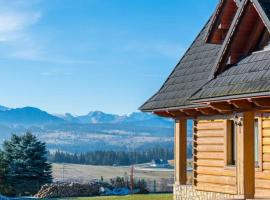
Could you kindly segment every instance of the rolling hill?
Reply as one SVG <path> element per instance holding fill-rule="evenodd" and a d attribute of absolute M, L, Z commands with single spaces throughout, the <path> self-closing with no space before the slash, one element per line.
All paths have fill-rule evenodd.
<path fill-rule="evenodd" d="M 11 133 L 22 134 L 29 131 L 36 135 L 42 140 L 46 142 L 50 150 L 59 150 L 71 152 L 81 152 L 97 150 L 128 150 L 150 148 L 154 146 L 173 146 L 173 121 L 168 119 L 163 118 L 147 113 L 134 112 L 128 115 L 121 115 L 109 114 L 99 111 L 94 111 L 90 112 L 86 115 L 80 116 L 75 116 L 69 113 L 62 115 L 56 115 L 50 114 L 37 108 L 31 107 L 17 108 L 13 109 L 0 106 L 0 142 L 1 142 L 10 137 Z M 189 133 L 191 133 L 191 124 L 189 121 Z"/>

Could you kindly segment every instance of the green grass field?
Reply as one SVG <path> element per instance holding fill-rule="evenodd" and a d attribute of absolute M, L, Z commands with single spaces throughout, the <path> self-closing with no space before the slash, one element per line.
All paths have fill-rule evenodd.
<path fill-rule="evenodd" d="M 92 197 L 76 198 L 72 198 L 60 199 L 63 200 L 171 200 L 173 199 L 172 194 L 157 194 L 153 195 L 138 195 L 120 196 L 102 197 Z"/>

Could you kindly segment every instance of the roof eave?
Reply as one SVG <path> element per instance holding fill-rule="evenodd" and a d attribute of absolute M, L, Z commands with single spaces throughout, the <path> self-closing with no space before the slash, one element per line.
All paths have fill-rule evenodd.
<path fill-rule="evenodd" d="M 188 105 L 182 106 L 171 107 L 163 108 L 147 109 L 139 109 L 143 112 L 150 112 L 155 113 L 153 112 L 169 111 L 175 110 L 188 109 L 192 109 L 196 108 L 205 107 L 205 105 L 195 103 L 195 104 Z"/>
<path fill-rule="evenodd" d="M 193 98 L 192 103 L 197 104 L 202 104 L 206 102 L 212 102 L 223 101 L 230 100 L 243 99 L 248 98 L 269 97 L 270 95 L 270 91 L 266 91 L 268 92 L 261 92 L 249 94 L 250 93 L 245 94 L 233 95 L 224 96 L 208 98 L 204 98 L 198 99 L 200 98 L 194 99 Z"/>

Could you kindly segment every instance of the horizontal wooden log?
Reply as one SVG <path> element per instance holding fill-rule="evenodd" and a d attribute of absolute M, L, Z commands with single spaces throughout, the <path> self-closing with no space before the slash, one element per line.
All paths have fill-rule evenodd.
<path fill-rule="evenodd" d="M 263 162 L 270 162 L 270 153 L 264 153 L 263 156 Z"/>
<path fill-rule="evenodd" d="M 213 123 L 217 123 L 224 122 L 224 120 L 222 119 L 217 119 L 213 120 L 198 120 L 198 123 L 211 123 L 209 122 Z M 270 118 L 269 119 L 270 121 Z"/>
<path fill-rule="evenodd" d="M 270 172 L 267 172 L 263 171 L 261 172 L 255 172 L 255 178 L 257 179 L 270 180 Z"/>
<path fill-rule="evenodd" d="M 257 188 L 261 188 L 270 189 L 270 180 L 257 179 L 255 182 L 255 187 Z"/>
<path fill-rule="evenodd" d="M 198 145 L 198 146 L 194 148 L 199 152 L 224 152 L 224 145 Z"/>
<path fill-rule="evenodd" d="M 225 133 L 224 130 L 209 130 L 211 131 L 207 130 L 200 130 L 198 131 L 197 131 L 196 135 L 198 138 L 203 137 L 224 137 Z"/>
<path fill-rule="evenodd" d="M 262 127 L 265 128 L 270 128 L 270 120 L 264 120 L 266 119 L 262 120 Z"/>
<path fill-rule="evenodd" d="M 220 168 L 221 167 L 215 168 L 217 167 L 212 167 L 198 166 L 196 170 L 196 173 L 199 174 L 211 175 L 224 176 L 236 177 L 236 168 L 235 170 Z"/>
<path fill-rule="evenodd" d="M 223 122 L 213 123 L 215 122 L 211 122 L 207 123 L 198 123 L 196 127 L 197 130 L 223 130 L 225 126 L 225 123 Z"/>
<path fill-rule="evenodd" d="M 194 156 L 198 159 L 209 159 L 220 160 L 224 160 L 224 153 L 222 152 L 199 152 Z"/>
<path fill-rule="evenodd" d="M 270 170 L 270 162 L 263 162 L 263 170 Z"/>
<path fill-rule="evenodd" d="M 270 145 L 263 145 L 263 153 L 270 153 Z"/>
<path fill-rule="evenodd" d="M 218 145 L 222 144 L 220 145 L 224 144 L 224 138 L 222 137 L 213 137 L 209 138 L 197 138 L 197 140 L 195 141 L 198 145 L 202 144 L 203 145 L 209 145 L 207 144 L 212 145 Z"/>
<path fill-rule="evenodd" d="M 217 192 L 231 194 L 236 194 L 237 190 L 236 191 L 236 186 L 225 185 L 217 184 L 201 183 L 197 183 L 197 186 L 196 184 L 195 189 L 203 191 L 213 192 Z"/>
<path fill-rule="evenodd" d="M 255 196 L 256 200 L 258 198 L 266 199 L 270 199 L 270 190 L 269 189 L 259 188 L 255 188 Z"/>
<path fill-rule="evenodd" d="M 224 164 L 224 160 L 217 160 L 203 159 L 199 159 L 194 163 L 198 166 L 202 166 L 213 167 L 223 167 L 225 163 Z"/>
<path fill-rule="evenodd" d="M 205 183 L 209 183 L 225 185 L 230 185 L 235 186 L 236 184 L 236 178 L 234 177 L 219 176 L 209 175 L 204 175 L 198 174 L 196 178 L 197 183 L 201 183 L 201 182 Z"/>
<path fill-rule="evenodd" d="M 263 137 L 270 137 L 270 128 L 263 128 L 263 129 L 262 133 Z"/>
<path fill-rule="evenodd" d="M 264 137 L 262 140 L 263 145 L 270 145 L 270 137 Z"/>

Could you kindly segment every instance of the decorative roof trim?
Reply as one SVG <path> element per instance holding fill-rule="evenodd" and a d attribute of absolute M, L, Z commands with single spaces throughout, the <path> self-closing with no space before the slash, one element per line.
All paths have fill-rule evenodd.
<path fill-rule="evenodd" d="M 205 37 L 205 41 L 206 43 L 209 42 L 210 37 L 212 33 L 214 26 L 216 23 L 216 21 L 220 15 L 223 10 L 223 8 L 227 0 L 220 0 L 218 4 L 210 21 L 210 24 L 206 33 Z M 241 5 L 241 0 L 234 0 L 235 3 L 237 7 L 240 7 Z"/>
<path fill-rule="evenodd" d="M 261 4 L 257 1 L 259 0 L 251 0 L 251 1 L 254 5 L 254 6 L 262 20 L 269 32 L 270 32 L 270 21 L 265 12 L 261 6 Z"/>
<path fill-rule="evenodd" d="M 208 41 L 212 31 L 214 25 L 216 20 L 218 17 L 218 16 L 222 10 L 223 5 L 226 0 L 220 0 L 220 1 L 217 7 L 216 8 L 214 13 L 210 21 L 210 24 L 207 31 L 205 36 L 205 40 L 206 42 Z"/>
<path fill-rule="evenodd" d="M 241 3 L 241 0 L 234 0 L 237 6 L 240 7 Z"/>

